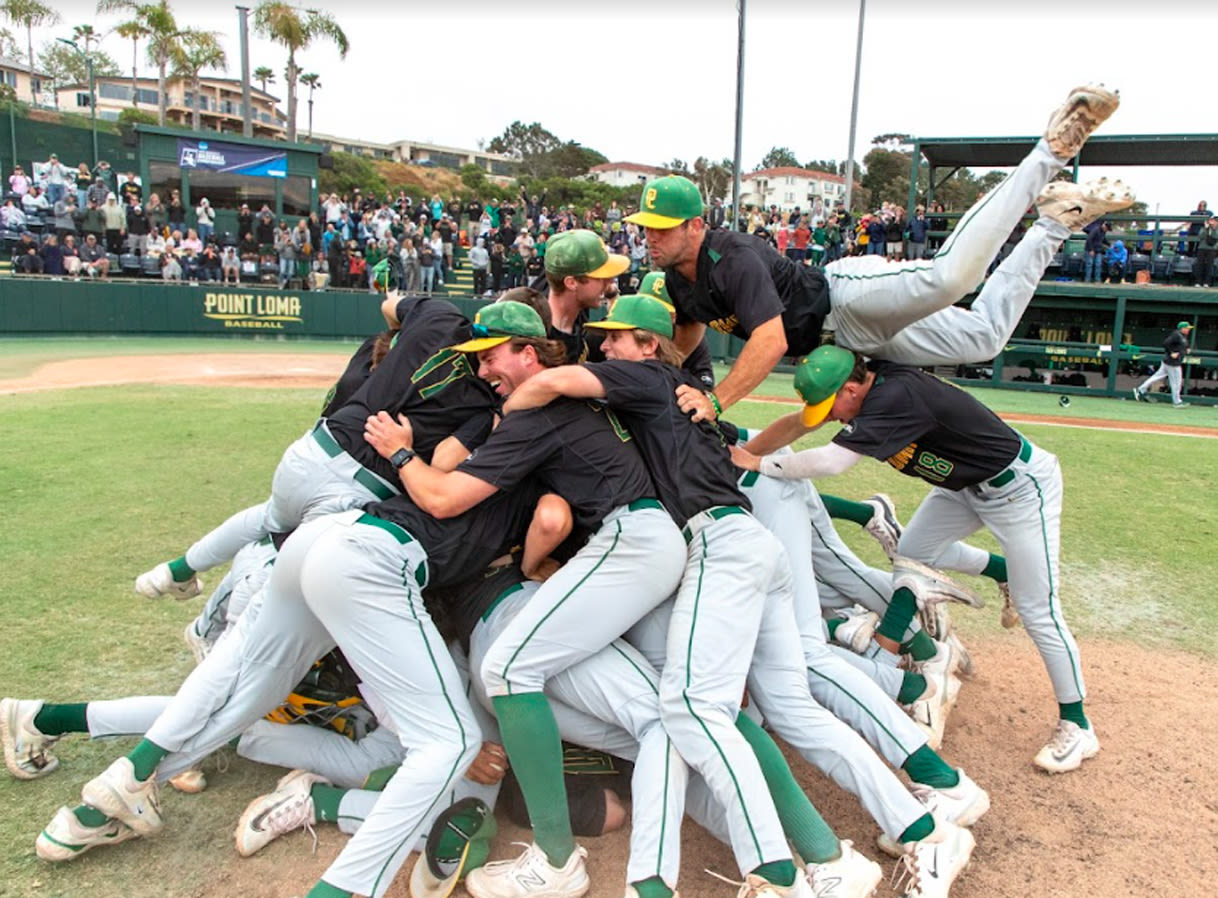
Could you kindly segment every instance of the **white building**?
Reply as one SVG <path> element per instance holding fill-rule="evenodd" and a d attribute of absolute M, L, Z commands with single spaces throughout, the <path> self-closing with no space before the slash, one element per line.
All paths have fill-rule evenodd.
<path fill-rule="evenodd" d="M 518 167 L 518 161 L 507 155 L 421 142 L 409 139 L 404 139 L 388 143 L 380 143 L 319 133 L 315 132 L 309 139 L 320 144 L 329 152 L 340 152 L 390 161 L 433 167 L 457 169 L 466 164 L 476 164 L 494 178 L 506 183 L 514 176 Z"/>
<path fill-rule="evenodd" d="M 741 204 L 745 207 L 752 206 L 768 208 L 772 205 L 783 211 L 790 211 L 798 206 L 804 213 L 811 212 L 814 217 L 821 215 L 825 208 L 832 209 L 838 201 L 845 198 L 845 176 L 794 167 L 777 167 L 753 172 L 744 176 L 742 180 Z"/>
<path fill-rule="evenodd" d="M 615 187 L 637 187 L 649 180 L 669 173 L 668 169 L 628 162 L 610 162 L 591 167 L 586 178 Z"/>

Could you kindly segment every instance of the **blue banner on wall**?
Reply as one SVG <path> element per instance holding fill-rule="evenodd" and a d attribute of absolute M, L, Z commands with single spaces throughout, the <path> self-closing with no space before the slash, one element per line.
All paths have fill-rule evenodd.
<path fill-rule="evenodd" d="M 285 178 L 287 173 L 286 152 L 217 141 L 207 141 L 179 138 L 178 143 L 179 164 L 182 169 L 204 170 L 253 176 Z"/>

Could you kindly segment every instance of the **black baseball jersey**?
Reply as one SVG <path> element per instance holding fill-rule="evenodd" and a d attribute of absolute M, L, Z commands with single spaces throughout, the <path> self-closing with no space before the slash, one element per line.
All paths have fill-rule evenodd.
<path fill-rule="evenodd" d="M 374 347 L 380 335 L 378 334 L 369 338 L 358 348 L 349 361 L 344 371 L 328 393 L 321 416 L 327 417 L 335 413 L 350 400 L 370 375 Z"/>
<path fill-rule="evenodd" d="M 876 376 L 858 414 L 832 441 L 852 451 L 885 461 L 901 473 L 920 478 L 945 489 L 957 490 L 989 480 L 1009 466 L 1021 450 L 1021 437 L 986 406 L 962 390 L 911 366 L 881 361 L 869 363 Z"/>
<path fill-rule="evenodd" d="M 446 638 L 456 638 L 468 654 L 471 633 L 483 615 L 498 598 L 510 590 L 517 591 L 527 580 L 521 568 L 518 554 L 509 564 L 494 568 L 487 568 L 475 576 L 443 588 L 437 589 L 428 588 L 425 593 L 429 606 L 439 606 L 437 612 L 446 616 L 451 631 L 445 633 Z"/>
<path fill-rule="evenodd" d="M 676 387 L 687 384 L 700 388 L 700 383 L 692 375 L 655 360 L 637 362 L 611 360 L 586 365 L 606 390 L 606 401 L 633 435 L 658 491 L 658 496 L 678 526 L 683 526 L 694 514 L 714 506 L 733 505 L 752 510 L 749 502 L 736 486 L 736 471 L 731 463 L 726 441 L 715 422 L 692 423 L 689 416 L 679 408 L 675 394 Z"/>
<path fill-rule="evenodd" d="M 695 282 L 687 281 L 673 266 L 665 269 L 665 286 L 677 309 L 677 324 L 694 321 L 705 323 L 714 330 L 747 339 L 756 327 L 778 316 L 782 317 L 789 355 L 804 355 L 820 345 L 822 324 L 830 309 L 828 286 L 821 269 L 811 266 L 805 266 L 779 254 L 775 248 L 751 235 L 725 230 L 706 231 L 698 258 Z"/>
<path fill-rule="evenodd" d="M 1182 366 L 1184 357 L 1188 349 L 1188 339 L 1177 329 L 1168 335 L 1164 343 L 1165 354 L 1163 360 L 1164 365 L 1175 367 Z"/>
<path fill-rule="evenodd" d="M 468 335 L 469 321 L 449 302 L 424 296 L 411 296 L 399 302 L 396 312 L 401 327 L 394 345 L 350 401 L 327 419 L 327 425 L 338 443 L 362 465 L 394 484 L 399 478 L 395 468 L 364 440 L 365 419 L 383 410 L 396 419 L 400 412 L 409 416 L 414 433 L 413 448 L 428 461 L 437 444 L 453 434 L 468 448 L 476 448 L 489 434 L 497 401 L 489 386 L 478 378 L 468 356 L 449 348 Z"/>
<path fill-rule="evenodd" d="M 639 499 L 656 497 L 655 489 L 629 432 L 609 408 L 600 403 L 561 398 L 544 407 L 508 414 L 482 446 L 478 448 L 456 469 L 502 489 L 513 489 L 525 476 L 534 475 L 542 486 L 569 502 L 577 526 L 594 531 L 611 510 Z"/>
<path fill-rule="evenodd" d="M 573 364 L 604 361 L 606 357 L 601 347 L 605 331 L 597 329 L 584 329 L 589 317 L 587 311 L 581 311 L 576 320 L 573 332 L 567 333 L 551 326 L 548 337 L 564 344 L 568 363 Z M 714 389 L 715 381 L 712 357 L 705 337 L 700 342 L 683 362 L 682 368 L 696 377 L 702 390 Z"/>

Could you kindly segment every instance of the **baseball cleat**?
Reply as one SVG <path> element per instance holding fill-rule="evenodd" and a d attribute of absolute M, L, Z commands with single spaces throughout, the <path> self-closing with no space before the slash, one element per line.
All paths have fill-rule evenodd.
<path fill-rule="evenodd" d="M 919 609 L 930 603 L 936 602 L 953 601 L 979 608 L 984 606 L 984 602 L 975 592 L 957 583 L 943 573 L 912 559 L 899 555 L 893 562 L 893 590 L 908 588 L 914 593 Z"/>
<path fill-rule="evenodd" d="M 115 760 L 102 774 L 85 784 L 81 792 L 83 802 L 112 818 L 119 820 L 140 835 L 155 835 L 163 829 L 164 823 L 160 811 L 157 783 L 154 775 L 144 782 L 135 779 L 132 762 L 126 756 Z"/>
<path fill-rule="evenodd" d="M 183 582 L 174 582 L 168 563 L 162 563 L 150 570 L 136 577 L 134 588 L 135 592 L 148 598 L 156 598 L 167 595 L 179 600 L 184 600 L 200 595 L 202 591 L 202 583 L 196 575 Z"/>
<path fill-rule="evenodd" d="M 942 642 L 946 635 L 951 629 L 952 624 L 947 604 L 943 602 L 927 603 L 926 605 L 918 609 L 918 618 L 922 627 L 931 638 Z"/>
<path fill-rule="evenodd" d="M 834 630 L 834 641 L 858 654 L 862 654 L 870 644 L 880 619 L 878 614 L 856 605 L 849 609 L 844 609 L 838 613 L 844 619 Z"/>
<path fill-rule="evenodd" d="M 1000 618 L 1001 626 L 1006 629 L 1012 629 L 1021 625 L 1021 618 L 1011 599 L 1009 583 L 1001 581 L 997 586 L 1003 602 Z"/>
<path fill-rule="evenodd" d="M 1051 741 L 1038 752 L 1034 759 L 1035 765 L 1050 773 L 1063 773 L 1078 769 L 1084 760 L 1095 757 L 1100 752 L 1100 744 L 1093 728 L 1084 729 L 1072 721 L 1059 720 Z"/>
<path fill-rule="evenodd" d="M 880 545 L 891 563 L 897 556 L 897 546 L 904 529 L 896 515 L 895 504 L 888 495 L 881 493 L 872 496 L 862 502 L 873 509 L 872 519 L 863 527 Z"/>
<path fill-rule="evenodd" d="M 586 850 L 578 845 L 561 869 L 551 866 L 546 855 L 537 844 L 513 843 L 523 845 L 525 851 L 516 859 L 492 862 L 470 872 L 465 879 L 465 888 L 473 898 L 527 898 L 531 896 L 544 896 L 548 898 L 580 898 L 588 892 L 590 883 L 585 864 Z"/>
<path fill-rule="evenodd" d="M 37 837 L 35 847 L 37 856 L 44 860 L 53 862 L 71 861 L 92 848 L 102 845 L 113 845 L 138 837 L 135 832 L 120 822 L 112 819 L 97 827 L 86 826 L 80 822 L 69 807 L 61 807 L 44 830 Z"/>
<path fill-rule="evenodd" d="M 948 632 L 947 637 L 943 640 L 953 651 L 957 659 L 957 675 L 961 677 L 970 678 L 976 674 L 976 666 L 971 654 L 963 644 L 954 629 Z"/>
<path fill-rule="evenodd" d="M 0 738 L 2 742 L 6 767 L 14 777 L 24 780 L 33 780 L 50 774 L 58 768 L 60 762 L 48 751 L 59 738 L 43 735 L 34 724 L 34 719 L 45 704 L 40 700 L 23 700 L 4 698 L 0 703 Z"/>
<path fill-rule="evenodd" d="M 853 849 L 851 840 L 842 840 L 841 845 L 841 856 L 836 860 L 818 865 L 808 865 L 807 872 L 808 881 L 815 898 L 865 898 L 872 895 L 883 877 L 881 866 Z"/>
<path fill-rule="evenodd" d="M 972 827 L 990 809 L 990 799 L 987 793 L 961 770 L 957 769 L 959 781 L 956 786 L 948 788 L 933 788 L 916 782 L 911 784 L 911 791 L 934 815 L 937 820 L 941 820 L 963 827 Z"/>
<path fill-rule="evenodd" d="M 302 827 L 313 835 L 314 811 L 311 789 L 315 783 L 329 784 L 325 778 L 302 769 L 297 769 L 290 772 L 280 779 L 274 791 L 253 800 L 242 814 L 234 834 L 237 852 L 242 856 L 249 857 L 280 836 Z"/>
<path fill-rule="evenodd" d="M 426 840 L 424 850 L 419 855 L 410 876 L 409 888 L 412 898 L 448 898 L 461 880 L 471 871 L 485 862 L 490 850 L 490 840 L 496 833 L 496 821 L 490 809 L 482 800 L 470 797 L 458 801 L 442 812 L 433 823 Z"/>
<path fill-rule="evenodd" d="M 925 839 L 909 845 L 897 868 L 899 875 L 896 887 L 905 889 L 901 894 L 907 898 L 947 898 L 952 884 L 969 863 L 976 841 L 969 830 L 943 821 L 936 821 L 935 831 Z"/>
<path fill-rule="evenodd" d="M 1110 90 L 1102 85 L 1087 85 L 1072 90 L 1064 104 L 1052 113 L 1045 132 L 1045 139 L 1054 155 L 1063 160 L 1070 160 L 1079 153 L 1088 137 L 1116 110 L 1120 102 L 1119 92 Z"/>
<path fill-rule="evenodd" d="M 1039 215 L 1062 224 L 1074 232 L 1080 231 L 1087 225 L 1106 214 L 1128 207 L 1135 201 L 1135 194 L 1121 181 L 1110 181 L 1105 177 L 1079 184 L 1067 181 L 1054 181 L 1047 185 L 1035 202 Z"/>
<path fill-rule="evenodd" d="M 1139 389 L 1141 388 L 1135 386 L 1132 390 L 1132 395 L 1135 401 L 1142 401 L 1144 398 L 1144 393 Z"/>
<path fill-rule="evenodd" d="M 916 670 L 929 680 L 933 680 L 940 685 L 959 671 L 959 657 L 950 643 L 935 641 L 936 654 L 931 658 L 921 662 L 916 662 Z"/>
<path fill-rule="evenodd" d="M 169 784 L 177 791 L 188 794 L 198 794 L 205 790 L 207 786 L 206 776 L 200 766 L 194 766 L 173 777 L 168 780 Z"/>
<path fill-rule="evenodd" d="M 195 621 L 191 621 L 186 627 L 183 633 L 183 639 L 190 650 L 194 658 L 197 665 L 201 663 L 212 648 L 212 643 L 197 634 L 195 627 Z"/>
<path fill-rule="evenodd" d="M 938 683 L 928 678 L 926 690 L 922 696 L 907 706 L 906 710 L 911 718 L 927 737 L 927 744 L 933 751 L 938 751 L 942 744 L 946 724 L 947 712 L 944 698 L 948 688 L 946 683 Z"/>

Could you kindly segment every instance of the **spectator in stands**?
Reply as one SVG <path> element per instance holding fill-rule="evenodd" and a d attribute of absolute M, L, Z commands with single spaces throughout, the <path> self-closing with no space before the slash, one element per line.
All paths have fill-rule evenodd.
<path fill-rule="evenodd" d="M 420 291 L 421 282 L 421 269 L 419 253 L 412 238 L 406 237 L 402 242 L 399 252 L 403 273 L 403 279 L 402 292 L 409 293 Z"/>
<path fill-rule="evenodd" d="M 440 219 L 436 227 L 441 239 L 443 258 L 444 279 L 447 280 L 448 273 L 454 269 L 454 242 L 456 235 L 456 223 L 445 213 Z"/>
<path fill-rule="evenodd" d="M 355 241 L 349 241 L 347 249 L 348 271 L 348 286 L 355 288 L 360 287 L 365 281 L 367 273 L 367 266 L 363 254 L 359 249 Z"/>
<path fill-rule="evenodd" d="M 446 281 L 444 266 L 444 248 L 440 230 L 437 228 L 432 230 L 429 245 L 432 253 L 434 273 L 433 280 L 433 290 L 443 285 Z"/>
<path fill-rule="evenodd" d="M 239 256 L 243 262 L 252 262 L 257 263 L 260 255 L 260 247 L 258 242 L 252 232 L 247 232 L 242 238 L 238 247 Z"/>
<path fill-rule="evenodd" d="M 867 255 L 885 255 L 885 241 L 887 233 L 887 227 L 883 217 L 882 211 L 876 211 L 867 222 L 866 233 L 868 240 Z"/>
<path fill-rule="evenodd" d="M 45 172 L 46 192 L 48 201 L 52 206 L 66 195 L 69 176 L 66 169 L 59 160 L 56 154 L 52 152 L 45 166 Z"/>
<path fill-rule="evenodd" d="M 210 242 L 214 231 L 215 213 L 207 198 L 203 197 L 195 211 L 198 235 L 201 241 L 205 244 Z"/>
<path fill-rule="evenodd" d="M 309 237 L 308 243 L 311 249 L 310 255 L 314 254 L 322 247 L 322 238 L 323 228 L 319 217 L 316 212 L 311 212 L 308 218 L 306 226 L 308 231 Z"/>
<path fill-rule="evenodd" d="M 179 190 L 175 189 L 171 191 L 169 202 L 166 207 L 166 224 L 171 232 L 175 230 L 185 233 L 186 229 L 185 223 L 186 211 L 181 199 Z"/>
<path fill-rule="evenodd" d="M 478 296 L 489 295 L 488 281 L 490 256 L 489 252 L 485 247 L 485 242 L 482 238 L 478 238 L 474 246 L 470 248 L 468 257 L 473 277 L 473 295 Z"/>
<path fill-rule="evenodd" d="M 197 233 L 194 229 L 186 229 L 186 236 L 178 240 L 178 245 L 184 250 L 192 250 L 196 255 L 202 252 L 203 244 Z"/>
<path fill-rule="evenodd" d="M 133 171 L 128 171 L 120 189 L 120 194 L 124 205 L 129 206 L 142 203 L 143 197 L 142 187 Z"/>
<path fill-rule="evenodd" d="M 51 213 L 51 207 L 45 195 L 37 184 L 33 184 L 22 198 L 22 206 L 28 220 L 36 220 L 41 223 L 47 214 Z"/>
<path fill-rule="evenodd" d="M 144 211 L 148 220 L 150 233 L 159 233 L 166 236 L 167 208 L 162 202 L 158 194 L 154 192 L 149 195 L 148 201 L 144 206 Z"/>
<path fill-rule="evenodd" d="M 505 264 L 506 260 L 504 247 L 501 242 L 495 241 L 492 245 L 490 253 L 491 291 L 496 295 L 503 291 L 505 278 Z"/>
<path fill-rule="evenodd" d="M 1198 207 L 1191 213 L 1192 219 L 1184 231 L 1185 236 L 1192 239 L 1185 242 L 1181 253 L 1189 255 L 1195 255 L 1199 235 L 1204 224 L 1210 216 L 1208 209 L 1207 201 L 1203 200 L 1198 202 Z"/>
<path fill-rule="evenodd" d="M 151 231 L 145 239 L 145 244 L 144 255 L 149 257 L 158 258 L 164 254 L 169 250 L 171 251 L 174 245 L 171 241 L 167 242 L 165 238 L 159 233 L 155 231 Z"/>
<path fill-rule="evenodd" d="M 21 239 L 14 251 L 13 264 L 14 271 L 24 274 L 42 274 L 44 265 L 39 246 L 31 233 L 27 231 L 23 234 Z"/>
<path fill-rule="evenodd" d="M 225 246 L 222 251 L 220 259 L 223 283 L 239 284 L 241 261 L 236 247 Z"/>
<path fill-rule="evenodd" d="M 115 185 L 114 178 L 114 173 L 109 162 L 101 159 L 93 171 L 94 178 L 100 179 L 108 191 L 112 191 Z M 98 203 L 104 202 L 104 199 Z"/>
<path fill-rule="evenodd" d="M 1106 255 L 1107 270 L 1106 283 L 1123 283 L 1128 257 L 1128 251 L 1121 239 L 1113 242 Z"/>
<path fill-rule="evenodd" d="M 330 279 L 328 262 L 323 254 L 317 253 L 311 261 L 307 282 L 309 289 L 316 291 L 326 290 Z"/>
<path fill-rule="evenodd" d="M 322 204 L 322 210 L 326 224 L 337 224 L 343 212 L 346 211 L 346 205 L 341 201 L 335 193 L 330 193 Z"/>
<path fill-rule="evenodd" d="M 248 204 L 242 203 L 238 210 L 237 219 L 238 234 L 255 233 L 255 217 Z"/>
<path fill-rule="evenodd" d="M 42 272 L 49 275 L 61 276 L 63 271 L 61 247 L 55 234 L 46 234 L 39 252 L 43 263 Z"/>
<path fill-rule="evenodd" d="M 522 286 L 527 286 L 534 283 L 545 276 L 544 259 L 536 253 L 534 249 L 530 248 L 525 256 L 525 268 Z M 629 272 L 623 273 L 628 276 Z"/>
<path fill-rule="evenodd" d="M 66 193 L 54 205 L 53 214 L 55 231 L 61 245 L 64 237 L 70 234 L 75 236 L 76 230 L 76 216 L 77 210 L 75 193 Z"/>
<path fill-rule="evenodd" d="M 885 220 L 885 254 L 889 261 L 900 261 L 904 259 L 904 242 L 906 227 L 906 214 L 904 208 L 892 206 Z"/>
<path fill-rule="evenodd" d="M 88 200 L 88 192 L 93 183 L 93 177 L 87 163 L 81 161 L 75 174 L 75 184 L 78 209 L 84 210 L 87 206 Z"/>
<path fill-rule="evenodd" d="M 1101 281 L 1101 270 L 1105 252 L 1106 236 L 1111 226 L 1106 220 L 1088 225 L 1085 247 L 1085 283 Z"/>
<path fill-rule="evenodd" d="M 912 260 L 919 260 L 925 257 L 930 224 L 926 217 L 924 206 L 918 204 L 915 208 L 915 216 L 908 224 L 909 246 L 908 258 Z"/>
<path fill-rule="evenodd" d="M 295 268 L 297 249 L 293 235 L 293 231 L 289 231 L 287 221 L 281 219 L 272 237 L 274 250 L 278 258 L 279 270 L 279 285 L 281 289 L 286 288 L 287 284 L 295 275 Z"/>
<path fill-rule="evenodd" d="M 18 232 L 26 230 L 26 218 L 24 212 L 13 198 L 9 197 L 5 201 L 3 207 L 0 207 L 0 227 L 5 230 Z"/>
<path fill-rule="evenodd" d="M 522 285 L 525 266 L 524 255 L 519 247 L 514 244 L 507 251 L 506 264 L 506 277 L 505 288 L 510 289 Z"/>
<path fill-rule="evenodd" d="M 221 276 L 221 252 L 214 243 L 209 242 L 204 247 L 202 251 L 198 256 L 198 276 L 200 280 L 209 282 L 220 280 Z M 235 252 L 235 248 L 228 244 L 223 250 Z M 238 261 L 238 275 L 239 273 L 239 259 Z"/>
<path fill-rule="evenodd" d="M 254 230 L 254 235 L 260 247 L 274 250 L 276 226 L 274 213 L 265 203 L 259 211 Z"/>
<path fill-rule="evenodd" d="M 182 268 L 175 254 L 171 252 L 166 252 L 161 257 L 160 261 L 162 279 L 166 281 L 175 281 L 180 282 L 182 279 Z"/>
<path fill-rule="evenodd" d="M 125 210 L 118 204 L 116 195 L 109 192 L 102 210 L 104 219 L 106 248 L 111 253 L 117 255 L 123 251 L 123 244 L 127 230 L 127 220 Z"/>
<path fill-rule="evenodd" d="M 80 217 L 80 230 L 83 235 L 93 234 L 97 239 L 99 243 L 104 239 L 105 227 L 105 218 L 101 206 L 90 198 Z"/>
<path fill-rule="evenodd" d="M 141 256 L 145 254 L 147 245 L 147 238 L 150 232 L 148 218 L 142 206 L 137 203 L 128 207 L 126 216 L 127 240 L 127 251 Z"/>
<path fill-rule="evenodd" d="M 87 197 L 88 201 L 94 202 L 100 210 L 104 205 L 107 197 L 111 192 L 102 178 L 97 177 L 88 191 Z"/>
<path fill-rule="evenodd" d="M 85 236 L 84 243 L 80 250 L 81 269 L 89 277 L 105 277 L 109 270 L 110 263 L 107 255 L 96 234 L 89 231 Z"/>
<path fill-rule="evenodd" d="M 63 269 L 65 274 L 78 277 L 81 267 L 80 250 L 76 243 L 76 237 L 72 234 L 66 234 L 60 244 Z"/>
<path fill-rule="evenodd" d="M 32 183 L 20 165 L 16 165 L 8 180 L 10 187 L 10 193 L 20 202 L 29 190 Z"/>
<path fill-rule="evenodd" d="M 1199 232 L 1196 253 L 1197 257 L 1194 269 L 1194 284 L 1198 286 L 1211 287 L 1215 260 L 1218 255 L 1218 217 L 1211 215 Z"/>
<path fill-rule="evenodd" d="M 844 231 L 838 214 L 832 214 L 829 218 L 825 230 L 825 240 L 824 244 L 825 250 L 824 263 L 827 264 L 843 257 L 845 244 Z"/>

